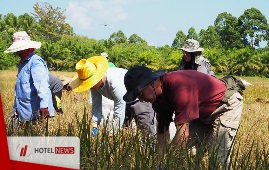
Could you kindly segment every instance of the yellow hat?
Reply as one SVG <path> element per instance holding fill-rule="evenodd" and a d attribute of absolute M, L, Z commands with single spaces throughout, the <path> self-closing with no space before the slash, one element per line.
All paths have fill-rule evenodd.
<path fill-rule="evenodd" d="M 73 91 L 77 92 L 81 92 L 89 89 L 98 83 L 104 76 L 108 68 L 108 61 L 106 57 L 102 56 L 94 56 L 87 59 L 81 59 L 76 65 L 76 69 L 77 73 L 72 79 L 71 85 L 70 85 Z"/>

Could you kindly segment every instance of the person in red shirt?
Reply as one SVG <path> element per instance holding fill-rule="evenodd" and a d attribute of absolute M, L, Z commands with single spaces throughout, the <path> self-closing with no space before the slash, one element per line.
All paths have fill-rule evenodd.
<path fill-rule="evenodd" d="M 151 102 L 154 110 L 156 112 L 158 124 L 157 129 L 157 137 L 160 148 L 164 153 L 166 146 L 166 144 L 169 140 L 169 127 L 173 114 L 175 114 L 174 121 L 178 131 L 172 141 L 176 147 L 183 147 L 192 148 L 197 147 L 203 142 L 204 142 L 212 147 L 218 148 L 218 157 L 224 166 L 228 166 L 230 161 L 230 155 L 232 148 L 234 138 L 238 129 L 243 107 L 243 99 L 240 93 L 236 92 L 229 97 L 228 101 L 224 102 L 223 100 L 226 92 L 226 84 L 222 81 L 211 76 L 194 70 L 181 70 L 165 73 L 165 71 L 161 70 L 153 72 L 148 68 L 144 66 L 136 66 L 129 69 L 124 78 L 124 81 L 127 91 L 123 98 L 127 102 L 137 98 L 141 101 Z"/>

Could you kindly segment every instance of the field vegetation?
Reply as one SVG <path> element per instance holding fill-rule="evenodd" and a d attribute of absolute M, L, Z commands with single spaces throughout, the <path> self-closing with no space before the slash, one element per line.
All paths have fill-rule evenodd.
<path fill-rule="evenodd" d="M 158 149 L 155 138 L 149 137 L 145 134 L 134 129 L 125 129 L 118 134 L 114 134 L 110 136 L 102 130 L 97 137 L 90 137 L 91 127 L 90 121 L 91 115 L 91 107 L 88 103 L 89 92 L 77 93 L 64 91 L 62 99 L 63 115 L 57 115 L 49 120 L 34 126 L 25 127 L 24 130 L 16 131 L 11 128 L 10 119 L 13 105 L 14 95 L 14 87 L 17 71 L 0 71 L 0 86 L 4 110 L 5 123 L 7 128 L 7 134 L 10 136 L 22 135 L 23 136 L 79 136 L 81 144 L 81 169 L 144 169 L 156 169 L 159 160 L 163 169 L 219 169 L 220 167 L 213 154 L 203 154 L 203 150 L 198 150 L 196 156 L 192 156 L 182 149 L 174 150 L 171 146 L 168 150 L 167 154 L 163 157 L 159 155 Z M 257 77 L 240 77 L 253 84 L 247 87 L 244 93 L 244 108 L 240 126 L 236 139 L 232 157 L 231 169 L 247 169 L 251 170 L 256 169 L 269 169 L 269 113 L 269 79 Z M 73 76 L 75 72 L 51 72 L 57 76 Z M 47 126 L 47 130 L 43 129 Z"/>

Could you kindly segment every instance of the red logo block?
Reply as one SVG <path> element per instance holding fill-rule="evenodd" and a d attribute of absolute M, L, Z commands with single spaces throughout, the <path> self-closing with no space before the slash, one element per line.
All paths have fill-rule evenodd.
<path fill-rule="evenodd" d="M 74 154 L 75 152 L 75 148 L 73 147 L 55 147 L 55 154 Z"/>
<path fill-rule="evenodd" d="M 26 152 L 27 152 L 28 145 L 25 145 L 25 146 L 21 148 L 20 156 L 26 156 Z"/>

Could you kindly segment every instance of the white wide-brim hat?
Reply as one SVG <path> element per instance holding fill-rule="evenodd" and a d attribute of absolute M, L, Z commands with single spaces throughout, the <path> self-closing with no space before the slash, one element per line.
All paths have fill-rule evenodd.
<path fill-rule="evenodd" d="M 13 43 L 8 49 L 4 51 L 4 53 L 8 53 L 20 51 L 31 48 L 33 48 L 37 49 L 41 47 L 41 42 L 33 41 L 31 41 L 30 36 L 24 31 L 21 31 L 14 33 L 13 38 Z"/>

